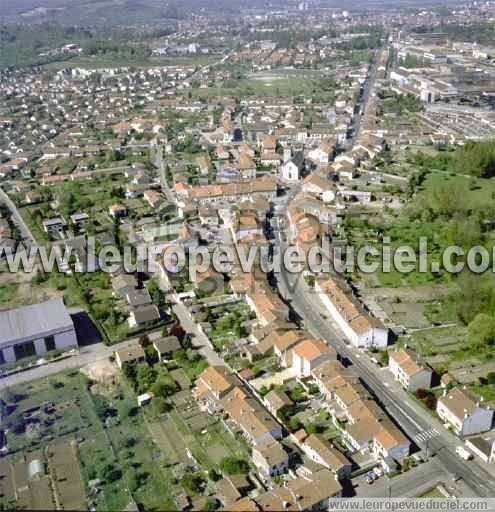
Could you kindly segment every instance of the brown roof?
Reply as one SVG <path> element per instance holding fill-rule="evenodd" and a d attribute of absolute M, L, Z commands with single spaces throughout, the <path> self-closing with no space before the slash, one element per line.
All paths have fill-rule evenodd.
<path fill-rule="evenodd" d="M 353 439 L 360 445 L 370 442 L 380 430 L 380 424 L 376 418 L 372 417 L 367 417 L 356 423 L 347 426 L 346 430 L 346 434 Z"/>
<path fill-rule="evenodd" d="M 346 407 L 350 406 L 353 403 L 359 399 L 369 397 L 369 393 L 360 382 L 347 382 L 341 376 L 338 380 L 342 380 L 342 385 L 338 387 L 334 390 L 335 395 L 344 403 Z"/>
<path fill-rule="evenodd" d="M 396 446 L 407 443 L 409 442 L 402 432 L 388 419 L 383 419 L 380 423 L 380 428 L 379 432 L 375 435 L 375 441 L 388 451 Z"/>
<path fill-rule="evenodd" d="M 281 443 L 277 441 L 273 441 L 269 442 L 260 444 L 253 448 L 253 451 L 257 451 L 266 461 L 268 465 L 272 466 L 280 464 L 288 461 L 288 454 L 284 449 Z"/>
<path fill-rule="evenodd" d="M 252 438 L 255 439 L 263 436 L 275 429 L 279 428 L 279 425 L 259 402 L 248 395 L 243 389 L 236 387 L 222 400 L 222 404 L 226 413 Z"/>
<path fill-rule="evenodd" d="M 161 354 L 169 352 L 173 352 L 181 348 L 181 344 L 176 336 L 167 336 L 154 341 L 153 340 L 153 344 L 158 352 Z"/>
<path fill-rule="evenodd" d="M 256 512 L 260 510 L 258 506 L 255 501 L 248 497 L 244 497 L 234 503 L 231 503 L 223 509 L 228 512 Z"/>
<path fill-rule="evenodd" d="M 361 306 L 349 293 L 344 290 L 342 285 L 336 280 L 330 277 L 325 280 L 318 283 L 320 288 L 326 293 L 334 305 L 336 307 L 352 329 L 358 334 L 362 334 L 366 332 L 371 328 L 384 328 L 382 322 L 366 313 Z"/>
<path fill-rule="evenodd" d="M 385 417 L 385 413 L 381 408 L 370 396 L 369 398 L 361 398 L 353 402 L 349 407 L 347 411 L 347 415 L 351 421 L 355 422 L 360 421 L 365 418 L 374 418 L 378 420 Z"/>
<path fill-rule="evenodd" d="M 410 377 L 426 369 L 424 366 L 418 364 L 417 357 L 415 353 L 408 349 L 400 349 L 390 353 L 389 357 L 404 371 L 404 373 Z"/>
<path fill-rule="evenodd" d="M 264 398 L 271 406 L 276 412 L 284 407 L 289 406 L 293 404 L 292 400 L 289 397 L 284 391 L 276 389 L 272 389 Z"/>
<path fill-rule="evenodd" d="M 474 413 L 478 407 L 477 403 L 466 393 L 466 391 L 460 388 L 454 388 L 445 396 L 439 397 L 438 402 L 443 404 L 455 417 L 461 421 L 463 421 L 466 414 L 470 415 Z"/>
<path fill-rule="evenodd" d="M 336 360 L 336 350 L 332 347 L 331 347 L 321 340 L 317 339 L 307 339 L 298 344 L 294 349 L 294 353 L 298 355 L 302 359 L 312 360 L 317 358 L 323 355 L 328 355 L 334 357 Z"/>
<path fill-rule="evenodd" d="M 224 366 L 211 366 L 207 368 L 199 375 L 198 380 L 206 386 L 211 392 L 222 394 L 227 392 L 235 386 L 240 383 L 239 379 L 235 375 L 230 373 Z"/>
<path fill-rule="evenodd" d="M 285 510 L 289 511 L 310 510 L 324 500 L 334 496 L 340 495 L 342 491 L 342 487 L 331 472 L 325 468 L 313 474 L 310 478 L 300 477 L 289 481 L 285 487 L 277 487 L 255 498 L 262 510 L 267 511 L 278 511 Z"/>
<path fill-rule="evenodd" d="M 352 464 L 340 451 L 335 448 L 322 436 L 318 434 L 311 434 L 303 443 L 308 446 L 318 453 L 324 462 L 329 466 L 332 471 L 337 472 L 343 467 Z"/>

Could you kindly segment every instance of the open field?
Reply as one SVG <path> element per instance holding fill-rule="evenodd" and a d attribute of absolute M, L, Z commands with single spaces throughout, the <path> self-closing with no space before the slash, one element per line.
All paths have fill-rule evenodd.
<path fill-rule="evenodd" d="M 91 399 L 88 393 L 86 377 L 77 372 L 67 372 L 11 389 L 5 396 L 8 402 L 14 404 L 14 409 L 5 420 L 6 424 L 13 426 L 19 425 L 20 435 L 10 434 L 8 438 L 9 451 L 13 452 L 46 446 L 53 438 L 59 438 L 96 427 L 98 422 Z"/>
<path fill-rule="evenodd" d="M 68 66 L 86 69 L 96 69 L 121 67 L 138 68 L 153 68 L 163 66 L 189 66 L 193 67 L 207 65 L 219 60 L 220 56 L 194 56 L 190 57 L 172 56 L 153 56 L 146 58 L 123 57 L 119 58 L 114 55 L 107 56 L 103 55 L 89 56 L 81 55 L 70 59 L 52 62 L 43 66 L 46 69 L 55 70 L 59 70 Z"/>
<path fill-rule="evenodd" d="M 314 97 L 330 99 L 333 95 L 333 90 L 322 79 L 318 78 L 309 79 L 306 77 L 281 72 L 280 74 L 269 77 L 248 78 L 226 82 L 223 87 L 196 88 L 188 90 L 194 98 L 211 98 L 217 96 L 223 96 L 227 95 L 235 97 L 256 96 L 266 96 L 270 97 L 281 96 L 299 96 Z"/>

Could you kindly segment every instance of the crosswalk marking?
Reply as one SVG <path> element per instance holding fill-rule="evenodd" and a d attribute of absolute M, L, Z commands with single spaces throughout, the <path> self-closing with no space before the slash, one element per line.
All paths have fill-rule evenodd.
<path fill-rule="evenodd" d="M 417 442 L 425 442 L 426 440 L 434 438 L 440 435 L 440 434 L 437 429 L 433 428 L 426 431 L 421 432 L 415 435 L 414 440 Z"/>

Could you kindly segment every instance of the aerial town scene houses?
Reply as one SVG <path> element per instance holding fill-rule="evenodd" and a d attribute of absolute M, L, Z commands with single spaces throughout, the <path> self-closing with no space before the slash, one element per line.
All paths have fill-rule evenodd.
<path fill-rule="evenodd" d="M 495 327 L 491 273 L 450 275 L 446 270 L 372 272 L 346 268 L 348 253 L 332 256 L 333 249 L 387 246 L 394 255 L 428 237 L 427 264 L 438 263 L 448 245 L 493 247 L 495 43 L 493 36 L 495 4 L 380 6 L 371 11 L 358 3 L 344 7 L 317 1 L 194 10 L 189 4 L 156 8 L 146 0 L 139 15 L 126 4 L 120 14 L 110 0 L 107 11 L 43 7 L 31 0 L 32 11 L 0 10 L 4 30 L 0 46 L 0 508 L 51 510 L 327 510 L 333 498 L 435 498 L 492 497 L 495 490 Z M 266 271 L 264 258 L 293 245 L 307 254 L 325 241 L 335 269 L 317 273 L 305 265 L 300 273 Z M 225 273 L 212 267 L 197 272 L 191 255 L 200 248 L 210 254 L 225 244 L 239 251 L 260 250 L 247 272 L 238 254 Z M 71 254 L 47 272 L 40 256 L 32 272 L 8 270 L 13 255 L 25 255 L 36 245 Z M 135 269 L 119 265 L 108 273 L 91 253 L 113 247 L 131 254 Z M 187 265 L 182 268 L 162 256 L 171 246 L 184 250 Z M 27 33 L 37 23 L 37 42 Z M 90 29 L 76 23 L 83 14 Z"/>

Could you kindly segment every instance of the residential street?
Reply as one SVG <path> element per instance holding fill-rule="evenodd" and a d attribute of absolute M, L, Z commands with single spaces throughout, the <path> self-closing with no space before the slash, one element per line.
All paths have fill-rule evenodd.
<path fill-rule="evenodd" d="M 455 447 L 462 443 L 459 439 L 445 429 L 442 424 L 420 405 L 416 402 L 398 385 L 390 378 L 383 376 L 386 372 L 375 365 L 365 353 L 359 350 L 350 348 L 345 341 L 345 335 L 330 317 L 329 313 L 319 298 L 300 275 L 287 272 L 282 265 L 282 272 L 276 276 L 280 294 L 303 320 L 305 327 L 314 335 L 325 340 L 337 350 L 341 357 L 349 360 L 365 385 L 387 411 L 389 415 L 420 448 L 427 449 L 429 454 L 435 454 L 444 467 L 450 474 L 460 476 L 478 496 L 490 497 L 495 495 L 495 481 L 493 468 L 476 461 L 464 462 L 455 452 Z M 279 246 L 282 254 L 286 246 L 285 237 L 280 229 L 284 224 L 286 210 L 294 195 L 292 190 L 276 207 L 275 237 L 274 244 Z M 371 73 L 370 78 L 365 86 L 362 111 L 365 111 L 367 102 L 372 94 L 375 74 Z M 360 127 L 359 121 L 353 138 L 357 138 Z M 433 431 L 435 435 L 429 436 Z"/>
<path fill-rule="evenodd" d="M 428 447 L 429 453 L 435 453 L 443 465 L 452 475 L 458 475 L 480 496 L 491 497 L 495 492 L 495 481 L 492 468 L 488 464 L 484 467 L 475 460 L 465 463 L 454 451 L 461 441 L 445 429 L 442 424 L 420 405 L 416 402 L 399 386 L 384 379 L 384 371 L 372 363 L 368 356 L 359 350 L 352 349 L 344 342 L 345 336 L 333 321 L 329 318 L 329 314 L 316 294 L 306 283 L 302 276 L 283 271 L 277 278 L 280 293 L 291 305 L 304 321 L 305 327 L 316 336 L 325 340 L 337 350 L 341 356 L 349 360 L 362 380 L 389 414 L 401 427 L 406 434 L 421 448 Z M 279 230 L 275 228 L 275 241 L 283 250 L 286 245 Z M 416 436 L 433 431 L 440 433 L 434 437 L 424 439 Z M 280 216 L 285 209 L 279 206 Z"/>
<path fill-rule="evenodd" d="M 16 225 L 21 232 L 23 238 L 27 240 L 31 243 L 35 243 L 35 239 L 32 233 L 20 214 L 17 208 L 13 202 L 4 191 L 0 186 L 0 202 L 6 205 L 10 211 Z"/>
<path fill-rule="evenodd" d="M 175 303 L 172 307 L 173 310 L 186 332 L 194 334 L 192 339 L 192 343 L 198 350 L 201 355 L 212 365 L 220 365 L 225 366 L 225 362 L 218 355 L 215 351 L 209 339 L 198 327 L 194 322 L 188 310 L 180 300 L 176 294 L 172 294 L 168 297 Z"/>

